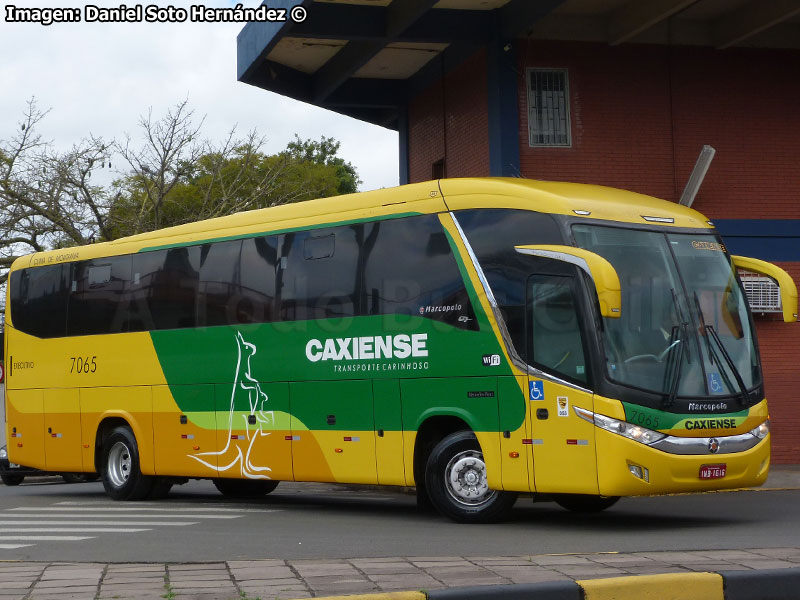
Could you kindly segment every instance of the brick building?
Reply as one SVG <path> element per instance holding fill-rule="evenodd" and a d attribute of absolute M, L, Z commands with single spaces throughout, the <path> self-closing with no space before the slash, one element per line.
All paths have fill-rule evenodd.
<path fill-rule="evenodd" d="M 238 37 L 238 74 L 241 81 L 399 131 L 401 183 L 448 177 L 500 175 L 602 184 L 678 201 L 704 144 L 717 150 L 693 206 L 714 221 L 732 252 L 776 262 L 800 282 L 800 77 L 800 3 L 796 0 L 370 0 L 304 0 L 307 17 L 302 23 L 248 24 Z M 795 398 L 800 387 L 800 326 L 783 324 L 774 313 L 755 314 L 773 426 L 773 462 L 800 463 L 800 406 Z"/>

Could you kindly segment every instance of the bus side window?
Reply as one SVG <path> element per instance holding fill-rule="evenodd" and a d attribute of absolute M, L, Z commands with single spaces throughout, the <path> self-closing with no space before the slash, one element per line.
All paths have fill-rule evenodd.
<path fill-rule="evenodd" d="M 133 256 L 133 271 L 130 307 L 131 331 L 140 331 L 194 327 L 196 322 L 195 307 L 199 283 L 200 256 L 201 252 L 199 245 L 140 253 Z"/>
<path fill-rule="evenodd" d="M 11 275 L 9 284 L 11 317 L 15 327 L 21 331 L 42 338 L 62 337 L 66 335 L 68 293 L 71 264 L 60 264 L 15 271 Z"/>
<path fill-rule="evenodd" d="M 237 324 L 236 308 L 239 298 L 239 282 L 240 258 L 242 243 L 241 239 L 207 244 L 200 247 L 201 262 L 198 289 L 197 316 L 197 327 Z"/>
<path fill-rule="evenodd" d="M 354 317 L 360 313 L 359 300 L 360 279 L 358 272 L 359 240 L 363 227 L 360 223 L 354 225 L 289 233 L 284 235 L 280 296 L 280 315 L 282 320 L 289 321 Z"/>
<path fill-rule="evenodd" d="M 434 215 L 419 216 L 366 223 L 363 259 L 364 313 L 368 315 L 398 315 L 398 325 L 415 316 L 440 321 L 452 326 L 472 330 L 478 329 L 477 321 L 456 261 L 438 218 Z"/>
<path fill-rule="evenodd" d="M 528 289 L 528 309 L 531 341 L 530 346 L 531 364 L 544 370 L 557 373 L 568 379 L 587 383 L 587 369 L 579 320 L 573 292 L 572 279 L 568 277 L 543 275 L 534 275 L 529 278 Z"/>
<path fill-rule="evenodd" d="M 272 322 L 276 320 L 275 309 L 277 253 L 278 237 L 272 236 L 245 239 L 242 244 L 240 274 L 240 295 L 236 303 L 237 322 L 243 323 L 254 322 Z"/>
<path fill-rule="evenodd" d="M 72 283 L 69 298 L 67 326 L 67 335 L 74 336 L 128 332 L 128 305 L 127 292 L 131 275 L 131 256 L 127 255 L 76 262 L 72 264 Z"/>

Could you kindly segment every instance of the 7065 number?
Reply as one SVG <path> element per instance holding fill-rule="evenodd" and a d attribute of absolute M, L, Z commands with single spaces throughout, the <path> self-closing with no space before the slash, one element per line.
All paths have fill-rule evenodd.
<path fill-rule="evenodd" d="M 659 416 L 652 416 L 644 412 L 632 410 L 629 422 L 640 425 L 650 428 L 657 428 L 659 424 Z"/>
<path fill-rule="evenodd" d="M 97 371 L 96 356 L 88 357 L 82 357 L 70 357 L 72 362 L 71 365 L 70 373 L 93 373 Z"/>

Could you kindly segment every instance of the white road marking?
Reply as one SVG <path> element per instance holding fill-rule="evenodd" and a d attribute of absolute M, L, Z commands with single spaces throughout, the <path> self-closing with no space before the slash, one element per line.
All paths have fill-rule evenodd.
<path fill-rule="evenodd" d="M 107 526 L 120 526 L 120 520 L 110 521 L 77 521 L 65 518 L 65 520 L 59 520 L 49 521 L 37 520 L 13 521 L 5 524 L 18 526 L 47 525 L 63 525 L 67 524 L 72 525 Z M 148 521 L 126 521 L 123 523 L 128 526 L 157 526 L 161 527 L 166 526 L 174 526 L 178 527 L 198 524 L 198 522 L 170 522 Z M 36 516 L 14 515 L 3 514 L 1 518 L 10 517 L 21 517 L 27 519 L 36 518 Z"/>
<path fill-rule="evenodd" d="M 241 509 L 228 506 L 213 506 L 206 504 L 201 507 L 159 504 L 128 506 L 121 506 L 117 503 L 61 502 L 55 505 L 36 507 L 15 507 L 0 511 L 0 550 L 13 550 L 37 545 L 17 542 L 31 542 L 80 541 L 96 539 L 97 535 L 81 535 L 86 534 L 113 534 L 149 532 L 162 527 L 179 527 L 197 525 L 204 520 L 226 520 L 243 518 L 246 513 L 266 513 L 281 512 L 281 509 Z"/>
<path fill-rule="evenodd" d="M 228 505 L 223 506 L 203 504 L 202 506 L 183 506 L 170 503 L 149 503 L 135 502 L 135 506 L 120 506 L 121 502 L 107 503 L 95 503 L 91 502 L 73 503 L 67 503 L 61 502 L 44 508 L 55 511 L 66 510 L 91 511 L 97 510 L 128 511 L 134 511 L 138 510 L 145 511 L 168 512 L 203 512 L 254 513 L 275 512 L 280 509 L 233 508 Z M 26 510 L 25 506 L 10 510 Z"/>
<path fill-rule="evenodd" d="M 61 514 L 44 511 L 38 513 L 30 512 L 38 509 L 26 508 L 26 513 L 17 513 L 5 512 L 1 513 L 3 518 L 73 518 L 86 517 L 87 515 L 79 514 Z M 106 511 L 96 511 L 94 514 L 99 517 L 110 518 L 133 518 L 156 519 L 177 519 L 182 518 L 177 514 L 122 514 L 116 513 L 102 514 Z M 183 518 L 198 519 L 238 519 L 244 515 L 206 515 L 190 514 Z"/>
<path fill-rule="evenodd" d="M 97 507 L 84 505 L 80 507 L 61 507 L 57 506 L 37 507 L 18 507 L 7 510 L 14 511 L 38 511 L 61 512 L 149 512 L 170 513 L 203 512 L 211 512 L 208 507 L 198 508 L 192 507 L 174 508 L 140 507 Z M 274 509 L 257 510 L 221 508 L 212 510 L 214 512 L 242 513 L 249 512 L 263 513 L 278 512 Z"/>
<path fill-rule="evenodd" d="M 142 528 L 97 528 L 91 527 L 87 528 L 83 527 L 49 527 L 45 528 L 39 527 L 0 527 L 0 535 L 6 533 L 99 533 L 130 533 L 148 531 L 152 529 Z"/>
<path fill-rule="evenodd" d="M 9 541 L 77 541 L 82 540 L 93 539 L 97 536 L 0 536 L 0 542 Z"/>

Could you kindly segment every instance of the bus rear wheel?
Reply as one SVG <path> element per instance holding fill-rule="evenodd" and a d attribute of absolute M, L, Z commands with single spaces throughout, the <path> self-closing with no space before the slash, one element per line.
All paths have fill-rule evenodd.
<path fill-rule="evenodd" d="M 138 446 L 134 435 L 129 427 L 121 426 L 114 429 L 105 441 L 102 452 L 102 470 L 101 474 L 103 485 L 108 496 L 116 500 L 139 500 L 147 497 L 153 487 L 153 478 L 141 473 Z"/>
<path fill-rule="evenodd" d="M 440 513 L 458 522 L 477 523 L 495 522 L 503 518 L 512 507 L 516 499 L 516 493 L 493 490 L 488 487 L 487 468 L 477 439 L 471 431 L 460 431 L 449 435 L 440 441 L 434 448 L 428 460 L 425 472 L 425 482 L 432 503 Z"/>
<path fill-rule="evenodd" d="M 614 505 L 620 499 L 619 497 L 575 494 L 561 494 L 554 497 L 555 502 L 564 508 L 571 511 L 581 513 L 595 513 L 600 512 Z"/>
<path fill-rule="evenodd" d="M 278 485 L 279 481 L 267 480 L 251 480 L 239 479 L 217 478 L 213 482 L 218 491 L 227 497 L 238 498 L 252 498 L 264 496 L 272 492 Z"/>

